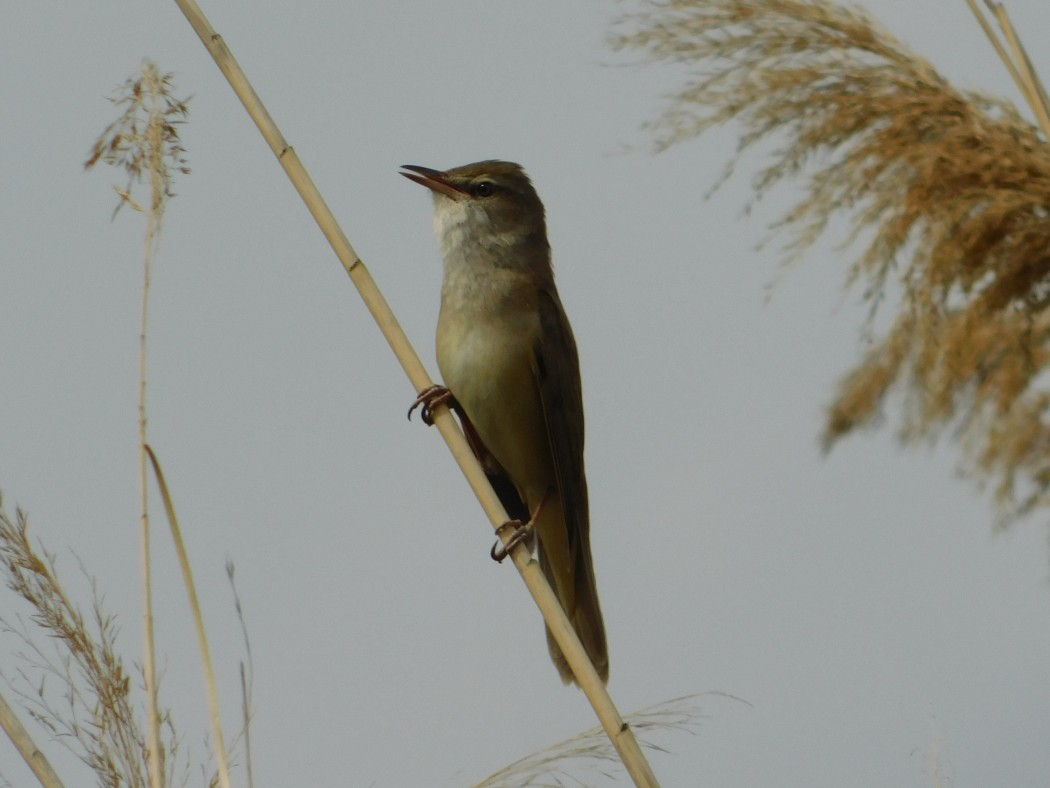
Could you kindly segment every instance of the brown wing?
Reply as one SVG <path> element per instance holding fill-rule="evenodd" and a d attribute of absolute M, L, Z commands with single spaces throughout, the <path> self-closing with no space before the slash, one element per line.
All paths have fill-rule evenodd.
<path fill-rule="evenodd" d="M 584 424 L 582 394 L 577 348 L 571 328 L 556 291 L 547 289 L 540 291 L 538 308 L 541 326 L 540 339 L 533 348 L 535 372 L 559 489 L 565 509 L 565 517 L 574 564 L 580 560 L 581 546 L 588 554 L 589 521 L 587 491 L 583 463 L 584 439 Z"/>
<path fill-rule="evenodd" d="M 609 664 L 605 631 L 597 593 L 590 549 L 588 499 L 583 460 L 584 426 L 581 384 L 576 344 L 566 316 L 556 292 L 552 289 L 540 291 L 538 308 L 542 334 L 533 351 L 534 374 L 537 381 L 567 533 L 572 581 L 571 603 L 562 596 L 562 605 L 603 682 L 608 680 Z M 551 656 L 565 682 L 573 681 L 573 676 L 559 647 L 548 629 L 547 638 Z M 548 578 L 552 578 L 555 570 L 540 538 L 538 554 L 540 564 Z"/>

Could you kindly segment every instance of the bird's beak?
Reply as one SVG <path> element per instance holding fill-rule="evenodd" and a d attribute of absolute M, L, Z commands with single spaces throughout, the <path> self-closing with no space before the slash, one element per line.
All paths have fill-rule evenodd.
<path fill-rule="evenodd" d="M 405 177 L 453 200 L 461 200 L 470 195 L 468 191 L 452 182 L 444 172 L 416 165 L 402 165 L 402 169 L 411 171 L 398 173 Z"/>

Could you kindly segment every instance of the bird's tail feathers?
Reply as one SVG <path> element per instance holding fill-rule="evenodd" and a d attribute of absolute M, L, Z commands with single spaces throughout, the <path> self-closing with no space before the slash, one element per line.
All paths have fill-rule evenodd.
<path fill-rule="evenodd" d="M 553 587 L 576 633 L 603 683 L 608 682 L 609 664 L 606 636 L 598 598 L 595 579 L 589 553 L 579 556 L 571 576 L 571 587 L 566 588 L 566 582 L 560 582 L 543 547 L 541 539 L 538 551 L 541 568 Z M 575 677 L 559 646 L 548 627 L 546 634 L 551 658 L 565 684 L 575 683 Z"/>

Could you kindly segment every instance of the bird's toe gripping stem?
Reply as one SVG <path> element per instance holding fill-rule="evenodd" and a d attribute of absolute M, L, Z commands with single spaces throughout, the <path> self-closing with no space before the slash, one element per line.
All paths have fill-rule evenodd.
<path fill-rule="evenodd" d="M 510 520 L 500 525 L 496 530 L 497 535 L 502 536 L 504 530 L 513 529 L 513 532 L 507 542 L 497 541 L 490 550 L 490 555 L 494 561 L 501 563 L 506 559 L 515 546 L 529 539 L 534 525 L 533 520 L 524 524 L 517 520 Z"/>
<path fill-rule="evenodd" d="M 451 406 L 454 401 L 453 395 L 447 387 L 435 384 L 426 388 L 419 393 L 408 410 L 407 417 L 411 421 L 412 413 L 421 406 L 421 420 L 428 426 L 432 426 L 434 409 L 441 404 L 447 404 Z"/>

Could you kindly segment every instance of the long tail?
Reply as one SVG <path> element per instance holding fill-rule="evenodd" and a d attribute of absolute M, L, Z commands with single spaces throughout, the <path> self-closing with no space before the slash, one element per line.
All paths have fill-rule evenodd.
<path fill-rule="evenodd" d="M 605 630 L 598 598 L 590 551 L 589 540 L 585 539 L 572 551 L 561 551 L 556 548 L 561 545 L 550 545 L 551 549 L 545 549 L 542 528 L 537 551 L 541 568 L 555 590 L 572 625 L 603 682 L 608 682 L 609 662 Z M 575 678 L 560 648 L 548 628 L 546 634 L 551 658 L 565 684 L 575 682 Z M 560 552 L 568 560 L 560 561 L 554 557 Z M 559 566 L 571 561 L 573 566 Z"/>

